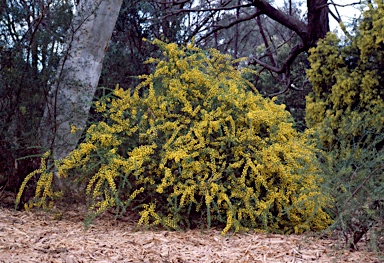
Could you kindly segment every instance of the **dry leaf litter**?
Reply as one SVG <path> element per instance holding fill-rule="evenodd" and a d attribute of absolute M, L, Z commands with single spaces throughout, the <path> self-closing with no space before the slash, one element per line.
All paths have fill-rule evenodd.
<path fill-rule="evenodd" d="M 373 253 L 362 250 L 354 252 L 336 248 L 343 245 L 331 239 L 322 239 L 305 235 L 288 235 L 262 234 L 254 232 L 222 236 L 218 229 L 203 230 L 197 229 L 183 232 L 160 230 L 137 230 L 133 220 L 114 220 L 112 216 L 107 215 L 97 219 L 86 230 L 81 217 L 82 211 L 71 208 L 58 216 L 53 213 L 18 211 L 0 208 L 0 262 L 63 262 L 67 263 L 90 262 L 134 262 L 138 263 L 159 262 L 269 262 L 277 263 L 282 262 L 298 263 L 305 262 L 380 262 Z"/>

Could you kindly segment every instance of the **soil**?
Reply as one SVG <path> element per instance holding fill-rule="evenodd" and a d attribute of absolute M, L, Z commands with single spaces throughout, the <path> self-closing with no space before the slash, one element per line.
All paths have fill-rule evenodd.
<path fill-rule="evenodd" d="M 198 229 L 183 232 L 162 230 L 137 230 L 134 219 L 114 220 L 113 215 L 107 214 L 97 219 L 86 230 L 83 221 L 84 209 L 73 207 L 69 208 L 65 211 L 53 212 L 33 211 L 35 212 L 19 211 L 0 207 L 0 262 L 63 262 L 67 263 L 86 262 L 220 262 L 271 262 L 275 263 L 284 262 L 373 262 L 378 263 L 383 261 L 377 258 L 376 254 L 366 251 L 366 240 L 359 243 L 359 251 L 351 251 L 342 249 L 344 244 L 332 238 L 322 238 L 318 235 L 288 235 L 266 234 L 253 232 L 222 236 L 219 229 L 202 230 Z"/>

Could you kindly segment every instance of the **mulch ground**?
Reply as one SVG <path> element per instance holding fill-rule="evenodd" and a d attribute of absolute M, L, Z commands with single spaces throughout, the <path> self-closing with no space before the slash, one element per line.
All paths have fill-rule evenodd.
<path fill-rule="evenodd" d="M 262 234 L 254 232 L 236 234 L 227 236 L 220 236 L 220 230 L 213 229 L 202 231 L 198 229 L 183 232 L 160 230 L 136 230 L 134 220 L 114 220 L 112 215 L 106 215 L 95 220 L 93 224 L 86 230 L 84 226 L 81 209 L 72 208 L 60 213 L 37 211 L 33 212 L 17 211 L 10 209 L 0 208 L 0 262 L 63 262 L 67 263 L 86 262 L 209 262 L 271 262 L 275 263 L 284 262 L 373 262 L 378 263 L 383 261 L 377 258 L 374 253 L 365 251 L 365 241 L 361 242 L 358 251 L 351 251 L 342 249 L 343 244 L 335 240 L 306 235 L 288 235 Z"/>

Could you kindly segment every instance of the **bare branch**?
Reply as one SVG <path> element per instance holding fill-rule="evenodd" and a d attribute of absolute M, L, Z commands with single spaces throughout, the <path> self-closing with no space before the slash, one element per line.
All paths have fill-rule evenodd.
<path fill-rule="evenodd" d="M 361 4 L 360 5 L 363 3 L 361 1 L 348 4 L 337 4 L 332 1 L 331 2 L 323 5 L 318 6 L 317 9 L 321 9 L 323 8 L 331 5 L 335 7 L 345 7 L 357 5 Z"/>
<path fill-rule="evenodd" d="M 289 68 L 292 63 L 300 53 L 307 50 L 307 47 L 301 44 L 299 44 L 292 49 L 290 54 L 286 60 L 285 60 L 280 68 L 273 66 L 270 65 L 256 58 L 252 58 L 249 63 L 249 64 L 253 65 L 258 64 L 265 68 L 270 70 L 276 73 L 280 73 L 279 74 L 283 73 Z"/>
<path fill-rule="evenodd" d="M 258 73 L 254 75 L 256 76 L 255 79 L 255 85 L 256 87 L 260 78 L 261 73 L 267 68 L 263 67 L 257 72 Z"/>
<path fill-rule="evenodd" d="M 382 165 L 379 165 L 373 172 L 366 177 L 363 181 L 354 191 L 350 197 L 346 200 L 344 205 L 346 205 L 350 200 L 350 199 L 354 197 L 357 193 L 363 186 L 374 174 L 376 172 L 382 168 Z"/>
<path fill-rule="evenodd" d="M 303 40 L 305 40 L 307 36 L 307 25 L 303 22 L 298 19 L 283 12 L 277 9 L 272 6 L 267 2 L 264 0 L 254 0 L 253 3 L 262 13 L 267 15 L 270 18 L 283 25 L 297 33 Z"/>
<path fill-rule="evenodd" d="M 272 97 L 280 95 L 288 91 L 289 88 L 290 90 L 293 80 L 292 82 L 290 71 L 290 67 L 286 67 L 285 76 L 284 74 L 283 82 L 284 80 L 286 81 L 284 89 L 276 93 L 269 94 L 269 97 Z"/>
<path fill-rule="evenodd" d="M 336 6 L 334 6 L 338 19 L 336 19 L 334 15 L 331 11 L 330 9 L 329 11 L 331 14 L 336 20 L 336 22 L 337 20 L 339 24 L 341 21 L 341 17 Z M 331 3 L 335 3 L 333 2 L 335 1 L 331 0 Z"/>
<path fill-rule="evenodd" d="M 279 74 L 284 72 L 284 67 L 278 68 L 274 66 L 269 65 L 269 64 L 264 62 L 259 59 L 255 58 L 251 58 L 249 62 L 250 65 L 255 65 L 257 64 L 267 69 Z"/>
<path fill-rule="evenodd" d="M 264 42 L 264 44 L 266 48 L 270 62 L 271 62 L 272 66 L 276 67 L 276 63 L 275 61 L 269 45 L 269 43 L 266 36 L 260 19 L 260 16 L 258 16 L 256 20 L 259 28 L 260 33 Z"/>
<path fill-rule="evenodd" d="M 334 19 L 339 23 L 343 22 L 342 21 L 339 15 L 337 17 L 336 14 L 334 14 L 330 9 L 329 12 Z"/>
<path fill-rule="evenodd" d="M 336 13 L 337 11 L 337 17 L 330 9 L 329 12 L 331 15 L 338 23 L 339 24 L 343 23 L 336 7 L 335 6 Z M 347 31 L 345 27 L 342 26 L 341 28 L 345 35 L 346 35 L 351 41 L 352 37 L 348 31 Z"/>
<path fill-rule="evenodd" d="M 306 46 L 302 44 L 299 44 L 292 48 L 292 49 L 289 56 L 288 57 L 285 61 L 285 63 L 284 61 L 285 67 L 290 67 L 290 66 L 297 57 L 299 55 L 303 52 L 308 50 L 308 46 Z"/>
<path fill-rule="evenodd" d="M 181 13 L 192 12 L 210 12 L 215 11 L 213 12 L 229 10 L 233 10 L 238 8 L 249 7 L 254 6 L 251 4 L 245 4 L 241 5 L 237 5 L 225 7 L 225 6 L 220 7 L 204 8 L 200 8 L 180 9 L 176 11 L 172 10 L 169 11 L 168 14 L 160 18 L 162 19 L 167 18 L 167 17 L 177 15 Z"/>
<path fill-rule="evenodd" d="M 199 31 L 205 24 L 206 23 L 216 14 L 213 11 L 209 16 L 205 17 L 203 21 L 199 24 L 201 25 L 196 26 L 195 30 L 191 33 L 189 35 L 191 36 L 186 40 L 189 41 L 199 32 Z"/>
<path fill-rule="evenodd" d="M 305 87 L 309 82 L 308 78 L 305 78 L 305 79 L 301 87 L 301 88 L 296 87 L 294 84 L 291 84 L 291 88 L 294 90 L 299 91 L 304 91 Z"/>
<path fill-rule="evenodd" d="M 183 0 L 179 1 L 153 1 L 159 4 L 169 4 L 176 5 L 180 5 L 190 2 L 190 0 Z"/>
<path fill-rule="evenodd" d="M 199 42 L 207 38 L 211 35 L 218 31 L 219 31 L 223 29 L 227 29 L 240 23 L 246 21 L 250 20 L 254 18 L 255 18 L 261 14 L 261 12 L 257 12 L 253 14 L 243 18 L 241 18 L 230 23 L 226 25 L 218 26 L 208 33 L 197 42 Z"/>
<path fill-rule="evenodd" d="M 289 77 L 289 81 L 288 79 L 289 82 L 285 87 L 284 89 L 278 92 L 267 95 L 270 97 L 274 97 L 285 93 L 286 92 L 287 92 L 291 85 L 291 81 Z"/>

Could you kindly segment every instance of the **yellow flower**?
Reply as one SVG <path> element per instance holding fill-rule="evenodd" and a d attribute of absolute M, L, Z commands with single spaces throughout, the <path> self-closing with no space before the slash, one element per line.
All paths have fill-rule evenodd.
<path fill-rule="evenodd" d="M 80 130 L 81 132 L 82 129 L 75 126 L 76 125 L 71 125 L 71 132 L 72 134 L 75 133 Z"/>

